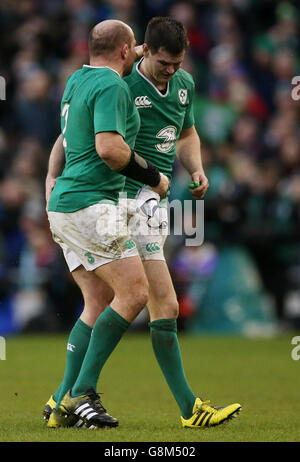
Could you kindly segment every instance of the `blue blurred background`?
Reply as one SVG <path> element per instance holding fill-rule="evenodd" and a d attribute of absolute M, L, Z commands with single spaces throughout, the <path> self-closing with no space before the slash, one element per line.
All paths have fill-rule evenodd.
<path fill-rule="evenodd" d="M 138 43 L 143 43 L 144 30 L 149 19 L 156 15 L 172 16 L 184 23 L 191 44 L 182 67 L 194 76 L 196 87 L 194 109 L 197 129 L 201 138 L 203 163 L 211 185 L 205 199 L 205 240 L 202 246 L 186 247 L 185 236 L 169 236 L 166 247 L 166 255 L 180 303 L 179 329 L 190 332 L 234 333 L 244 335 L 271 335 L 282 331 L 299 329 L 300 323 L 300 249 L 299 242 L 300 190 L 300 146 L 299 101 L 291 99 L 292 78 L 300 74 L 299 3 L 273 0 L 212 0 L 208 1 L 130 0 L 93 1 L 87 0 L 0 0 L 0 75 L 6 79 L 6 101 L 0 101 L 0 335 L 39 331 L 55 332 L 69 330 L 82 309 L 82 299 L 68 272 L 61 251 L 52 240 L 45 211 L 44 182 L 50 149 L 59 132 L 60 99 L 68 76 L 88 61 L 87 35 L 91 27 L 99 21 L 110 18 L 121 19 L 133 27 Z M 191 200 L 187 187 L 190 181 L 182 167 L 176 161 L 170 199 Z M 142 329 L 146 327 L 147 313 L 145 309 L 133 326 Z"/>

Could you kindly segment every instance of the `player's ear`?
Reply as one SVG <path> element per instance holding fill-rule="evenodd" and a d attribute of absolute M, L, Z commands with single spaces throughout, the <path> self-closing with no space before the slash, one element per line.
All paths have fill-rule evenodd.
<path fill-rule="evenodd" d="M 143 55 L 146 57 L 148 57 L 150 52 L 147 44 L 145 42 L 143 45 Z"/>
<path fill-rule="evenodd" d="M 128 55 L 129 51 L 129 48 L 127 43 L 124 43 L 122 46 L 121 51 L 121 55 L 122 59 L 126 59 Z"/>

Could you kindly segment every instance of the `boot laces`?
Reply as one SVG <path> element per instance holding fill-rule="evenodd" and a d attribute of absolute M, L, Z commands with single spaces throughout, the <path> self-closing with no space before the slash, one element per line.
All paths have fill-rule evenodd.
<path fill-rule="evenodd" d="M 103 406 L 101 402 L 100 395 L 102 393 L 97 393 L 96 391 L 92 390 L 88 390 L 86 394 L 86 395 L 93 406 L 97 412 L 102 413 L 106 413 L 106 409 Z"/>
<path fill-rule="evenodd" d="M 214 414 L 218 412 L 218 408 L 214 407 L 215 406 L 210 405 L 210 400 L 205 400 L 204 402 L 203 400 L 201 404 L 196 411 L 197 414 L 201 413 L 203 411 L 208 412 Z"/>

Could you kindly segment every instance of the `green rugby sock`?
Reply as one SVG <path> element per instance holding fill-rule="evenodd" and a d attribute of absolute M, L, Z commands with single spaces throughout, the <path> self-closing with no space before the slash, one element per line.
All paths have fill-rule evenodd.
<path fill-rule="evenodd" d="M 67 348 L 67 354 L 64 378 L 62 382 L 53 397 L 57 404 L 56 406 L 58 409 L 60 402 L 67 391 L 72 388 L 80 371 L 90 340 L 92 328 L 86 324 L 80 319 L 78 319 L 70 333 Z"/>
<path fill-rule="evenodd" d="M 108 358 L 119 342 L 123 335 L 127 330 L 130 324 L 109 306 L 105 310 L 99 317 L 94 326 L 90 341 L 80 372 L 74 385 L 71 391 L 71 395 L 75 397 L 85 393 L 87 389 L 91 387 L 97 390 L 97 383 L 102 369 Z"/>
<path fill-rule="evenodd" d="M 182 417 L 186 419 L 192 417 L 192 411 L 196 397 L 191 390 L 187 382 L 184 371 L 177 335 L 177 323 L 176 319 L 159 319 L 149 323 L 153 349 L 158 362 L 170 389 L 180 409 Z"/>

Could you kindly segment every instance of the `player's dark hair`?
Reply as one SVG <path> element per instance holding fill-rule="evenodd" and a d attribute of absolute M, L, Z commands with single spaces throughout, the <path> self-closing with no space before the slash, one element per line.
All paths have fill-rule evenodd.
<path fill-rule="evenodd" d="M 131 39 L 128 28 L 124 25 L 118 23 L 114 26 L 109 29 L 104 31 L 98 29 L 100 28 L 95 27 L 90 31 L 88 39 L 88 44 L 90 56 L 95 56 L 108 55 L 112 53 L 120 46 L 125 42 L 130 46 Z"/>
<path fill-rule="evenodd" d="M 145 34 L 145 42 L 152 53 L 156 53 L 161 47 L 170 54 L 175 56 L 185 51 L 189 44 L 186 32 L 182 23 L 170 17 L 154 17 L 148 23 Z"/>

